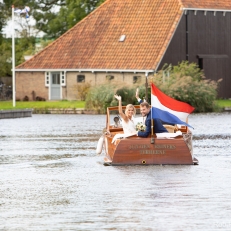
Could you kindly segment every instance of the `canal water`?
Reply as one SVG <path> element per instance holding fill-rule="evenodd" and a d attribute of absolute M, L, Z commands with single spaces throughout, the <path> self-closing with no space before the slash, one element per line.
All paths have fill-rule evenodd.
<path fill-rule="evenodd" d="M 27 118 L 0 120 L 0 230 L 143 230 L 155 230 L 159 231 L 174 230 L 231 230 L 231 137 L 231 113 L 212 113 L 208 114 L 191 114 L 188 122 L 193 126 L 194 153 L 199 161 L 199 165 L 193 166 L 103 166 L 103 154 L 97 156 L 96 151 L 97 142 L 105 125 L 105 115 L 37 115 Z"/>

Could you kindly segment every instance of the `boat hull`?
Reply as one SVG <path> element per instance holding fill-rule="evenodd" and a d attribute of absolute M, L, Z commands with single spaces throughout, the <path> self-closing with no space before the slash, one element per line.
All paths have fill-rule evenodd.
<path fill-rule="evenodd" d="M 169 165 L 191 165 L 199 163 L 192 155 L 192 148 L 191 141 L 186 141 L 183 137 L 171 139 L 161 138 L 155 138 L 153 144 L 153 139 L 149 138 L 131 137 L 119 140 L 118 139 L 115 143 L 111 143 L 113 139 L 109 136 L 105 136 L 105 150 L 106 154 L 105 163 L 113 165 Z"/>
<path fill-rule="evenodd" d="M 118 107 L 108 107 L 107 110 L 106 122 L 106 126 L 103 132 L 103 144 L 105 153 L 104 162 L 105 165 L 191 165 L 198 164 L 198 160 L 193 156 L 192 135 L 191 131 L 189 130 L 187 126 L 172 126 L 168 125 L 168 128 L 174 128 L 164 134 L 164 133 L 157 134 L 153 133 L 146 138 L 136 136 L 136 135 L 127 137 L 127 135 L 123 133 L 123 128 L 117 124 L 115 124 L 116 117 L 113 118 L 114 115 L 118 114 Z M 136 110 L 140 109 L 139 105 L 135 105 Z M 122 106 L 122 109 L 125 110 L 125 106 Z"/>

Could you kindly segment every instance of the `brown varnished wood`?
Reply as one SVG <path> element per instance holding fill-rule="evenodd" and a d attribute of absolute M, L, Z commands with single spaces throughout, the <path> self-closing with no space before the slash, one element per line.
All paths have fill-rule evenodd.
<path fill-rule="evenodd" d="M 150 144 L 150 138 L 131 137 L 133 138 L 128 138 L 120 140 L 117 145 L 111 144 L 111 141 L 108 147 L 108 154 L 112 161 L 112 165 L 143 164 L 186 164 L 190 165 L 194 163 L 190 152 L 183 138 L 167 139 L 155 139 L 155 144 Z"/>
<path fill-rule="evenodd" d="M 117 145 L 112 144 L 112 142 L 111 144 L 113 138 L 111 137 L 113 136 L 107 135 L 105 137 L 105 143 L 104 141 L 106 156 L 109 157 L 112 161 L 114 156 L 114 155 Z M 117 142 L 117 144 L 121 141 L 119 139 Z"/>
<path fill-rule="evenodd" d="M 118 111 L 119 109 L 119 107 L 117 106 L 113 106 L 115 107 L 108 107 L 107 109 L 106 124 L 107 131 L 111 132 L 112 131 L 119 131 L 123 129 L 121 128 L 122 129 L 118 128 L 115 128 L 111 127 L 109 122 L 110 120 L 110 112 L 113 111 Z M 136 109 L 137 110 L 141 107 L 138 105 L 133 105 Z M 122 110 L 125 110 L 126 108 L 126 106 L 122 106 Z"/>
<path fill-rule="evenodd" d="M 182 135 L 173 139 L 163 139 L 156 138 L 156 135 L 154 133 L 154 144 L 151 143 L 151 134 L 149 137 L 145 138 L 134 136 L 128 138 L 122 139 L 118 139 L 112 144 L 112 140 L 115 134 L 119 133 L 123 133 L 123 129 L 114 127 L 109 124 L 110 118 L 110 112 L 114 110 L 118 110 L 118 107 L 108 107 L 107 110 L 107 122 L 106 120 L 107 133 L 105 136 L 104 145 L 106 156 L 106 162 L 109 162 L 113 165 L 140 165 L 144 164 L 148 165 L 157 164 L 168 164 L 175 165 L 179 164 L 186 165 L 190 165 L 194 164 L 193 158 L 191 153 Z M 185 134 L 190 133 L 190 131 L 187 127 L 183 126 L 179 130 Z M 139 104 L 134 107 L 139 108 Z M 126 108 L 123 106 L 123 110 Z"/>

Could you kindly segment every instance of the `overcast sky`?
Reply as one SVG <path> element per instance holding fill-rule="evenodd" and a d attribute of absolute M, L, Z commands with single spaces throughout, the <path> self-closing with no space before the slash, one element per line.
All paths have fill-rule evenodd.
<path fill-rule="evenodd" d="M 34 26 L 36 22 L 32 15 L 31 16 L 29 11 L 29 15 L 30 15 L 28 19 L 23 15 L 19 16 L 21 17 L 19 18 L 16 13 L 15 16 L 15 21 L 14 25 L 15 29 L 20 31 L 22 29 L 20 25 L 16 22 L 19 20 L 24 24 L 28 23 L 30 27 L 31 26 Z M 7 37 L 12 37 L 12 27 L 13 25 L 12 20 L 11 18 L 8 22 L 6 27 L 4 27 L 2 33 Z M 52 8 L 53 13 L 54 12 L 58 12 L 60 8 L 56 6 Z M 45 34 L 42 32 L 37 35 L 39 37 L 41 37 Z M 3 0 L 0 0 L 1 3 L 3 3 Z M 35 31 L 34 34 L 33 33 L 30 35 L 35 35 Z M 15 33 L 15 36 L 17 36 L 17 33 Z"/>
<path fill-rule="evenodd" d="M 10 19 L 7 24 L 7 26 L 3 28 L 3 34 L 7 35 L 5 36 L 8 37 L 12 37 L 12 32 L 13 24 L 12 19 Z M 22 24 L 23 22 L 24 26 L 27 22 L 29 25 L 30 26 L 34 26 L 36 22 L 31 15 L 28 19 L 24 18 L 20 18 Z M 22 28 L 17 22 L 18 18 L 19 17 L 15 16 L 14 26 L 16 33 L 15 31 L 15 36 L 17 36 L 17 30 L 21 31 L 22 29 Z"/>

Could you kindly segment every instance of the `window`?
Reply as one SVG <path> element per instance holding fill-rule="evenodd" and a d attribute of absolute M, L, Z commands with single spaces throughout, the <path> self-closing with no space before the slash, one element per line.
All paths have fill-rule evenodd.
<path fill-rule="evenodd" d="M 106 78 L 106 80 L 110 81 L 114 79 L 114 76 L 110 75 L 107 75 Z"/>
<path fill-rule="evenodd" d="M 85 75 L 77 75 L 77 81 L 78 83 L 82 83 L 85 82 Z"/>
<path fill-rule="evenodd" d="M 66 86 L 66 73 L 67 72 L 63 71 L 61 73 L 61 86 Z"/>
<path fill-rule="evenodd" d="M 127 35 L 121 35 L 119 41 L 122 42 L 125 40 L 126 36 Z"/>
<path fill-rule="evenodd" d="M 45 72 L 45 86 L 48 87 L 49 87 L 50 81 L 50 72 Z"/>
<path fill-rule="evenodd" d="M 141 81 L 141 76 L 133 76 L 133 84 L 140 83 Z"/>
<path fill-rule="evenodd" d="M 60 81 L 61 81 L 61 85 L 64 86 L 66 85 L 66 78 L 65 74 L 67 74 L 63 71 L 61 72 L 45 72 L 45 86 L 48 87 L 51 85 L 49 84 L 55 84 L 60 85 Z M 60 78 L 61 75 L 61 80 Z"/>
<path fill-rule="evenodd" d="M 60 73 L 52 73 L 52 84 L 60 84 Z"/>
<path fill-rule="evenodd" d="M 198 60 L 198 65 L 201 70 L 203 69 L 203 60 L 204 59 L 200 58 Z"/>

